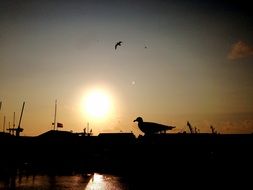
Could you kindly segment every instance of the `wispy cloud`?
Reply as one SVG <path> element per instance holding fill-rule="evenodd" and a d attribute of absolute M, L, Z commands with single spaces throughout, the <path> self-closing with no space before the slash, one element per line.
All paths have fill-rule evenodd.
<path fill-rule="evenodd" d="M 230 60 L 234 60 L 248 57 L 253 56 L 253 47 L 250 46 L 244 42 L 240 41 L 239 41 L 235 43 L 234 43 L 231 48 L 230 52 L 228 54 L 227 58 Z"/>

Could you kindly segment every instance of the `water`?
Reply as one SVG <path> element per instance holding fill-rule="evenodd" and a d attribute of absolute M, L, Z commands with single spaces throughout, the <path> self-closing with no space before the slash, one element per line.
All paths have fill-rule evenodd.
<path fill-rule="evenodd" d="M 207 185 L 211 187 L 215 187 L 222 184 L 228 186 L 236 182 L 240 182 L 240 180 L 231 178 L 226 178 L 226 175 L 221 174 L 219 177 L 218 173 L 212 173 L 208 175 L 207 173 L 199 174 L 192 170 L 187 172 L 180 170 L 176 173 L 170 174 L 170 170 L 168 173 L 157 172 L 153 173 L 146 169 L 145 173 L 133 173 L 130 175 L 126 175 L 120 176 L 113 174 L 104 174 L 98 173 L 90 174 L 56 175 L 52 175 L 48 174 L 44 175 L 41 174 L 37 175 L 17 175 L 9 177 L 0 177 L 0 190 L 124 190 L 147 189 L 154 189 L 158 190 L 169 189 L 174 186 L 178 189 L 184 188 L 185 184 L 188 189 L 203 187 L 203 184 Z M 244 183 L 240 183 L 241 187 Z"/>
<path fill-rule="evenodd" d="M 8 179 L 0 181 L 0 189 L 3 190 L 7 189 L 28 190 L 126 190 L 130 189 L 129 186 L 123 177 L 115 176 L 116 175 L 102 174 L 95 173 L 93 174 L 82 175 L 60 176 L 39 175 L 33 176 L 24 176 L 8 178 Z"/>

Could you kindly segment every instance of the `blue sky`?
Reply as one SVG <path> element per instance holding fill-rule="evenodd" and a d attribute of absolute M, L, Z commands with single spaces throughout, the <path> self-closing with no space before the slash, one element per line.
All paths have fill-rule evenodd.
<path fill-rule="evenodd" d="M 88 121 L 96 133 L 110 131 L 132 131 L 136 134 L 141 133 L 132 121 L 138 116 L 142 116 L 146 120 L 178 126 L 175 132 L 186 130 L 186 122 L 189 120 L 203 132 L 209 132 L 209 125 L 214 125 L 218 131 L 225 133 L 244 133 L 253 131 L 253 65 L 252 12 L 248 3 L 240 1 L 119 1 L 1 1 L 0 12 L 0 84 L 1 88 L 0 99 L 3 103 L 0 118 L 1 123 L 5 114 L 10 122 L 14 111 L 20 112 L 22 101 L 27 102 L 23 120 L 24 134 L 29 135 L 35 135 L 50 129 L 54 113 L 54 102 L 56 98 L 59 103 L 58 119 L 64 124 L 64 130 L 82 131 Z M 81 104 L 85 92 L 95 87 L 106 89 L 113 99 L 114 113 L 104 122 L 91 121 L 82 111 Z M 115 51 L 114 46 L 117 41 L 123 41 L 122 46 Z"/>

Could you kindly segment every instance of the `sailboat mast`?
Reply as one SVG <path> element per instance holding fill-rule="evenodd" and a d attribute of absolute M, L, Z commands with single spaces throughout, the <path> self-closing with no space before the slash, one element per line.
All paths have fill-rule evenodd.
<path fill-rule="evenodd" d="M 24 101 L 23 103 L 21 113 L 19 121 L 18 128 L 20 128 L 22 117 L 24 109 L 25 103 Z"/>
<path fill-rule="evenodd" d="M 12 133 L 14 136 L 15 123 L 15 113 L 14 111 L 13 120 L 13 128 Z"/>
<path fill-rule="evenodd" d="M 6 116 L 4 116 L 3 125 L 3 132 L 5 132 L 5 128 Z"/>
<path fill-rule="evenodd" d="M 55 100 L 55 109 L 54 122 L 54 131 L 56 128 L 56 122 L 57 108 L 57 100 Z"/>
<path fill-rule="evenodd" d="M 3 128 L 3 133 L 5 129 L 4 130 L 5 126 L 5 115 L 4 117 L 4 121 Z M 2 102 L 0 102 L 0 109 L 1 111 L 2 103 Z"/>
<path fill-rule="evenodd" d="M 10 125 L 8 125 L 10 130 L 11 128 L 11 123 L 10 120 L 8 124 Z"/>
<path fill-rule="evenodd" d="M 23 102 L 21 113 L 19 121 L 18 126 L 16 130 L 16 136 L 19 136 L 21 134 L 19 133 L 23 131 L 23 128 L 20 127 L 23 113 L 25 104 L 25 102 Z"/>

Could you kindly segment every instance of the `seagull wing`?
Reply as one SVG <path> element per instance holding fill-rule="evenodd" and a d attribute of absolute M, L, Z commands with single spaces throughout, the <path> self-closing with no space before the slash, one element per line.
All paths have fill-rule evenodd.
<path fill-rule="evenodd" d="M 117 46 L 121 46 L 122 41 L 120 41 L 116 43 L 115 46 L 115 51 L 117 48 Z"/>
<path fill-rule="evenodd" d="M 149 122 L 144 122 L 148 129 L 149 130 L 153 132 L 157 132 L 167 130 L 171 130 L 176 127 L 172 126 L 169 126 L 157 123 Z"/>
<path fill-rule="evenodd" d="M 115 46 L 115 51 L 117 49 L 118 43 L 116 43 Z"/>

